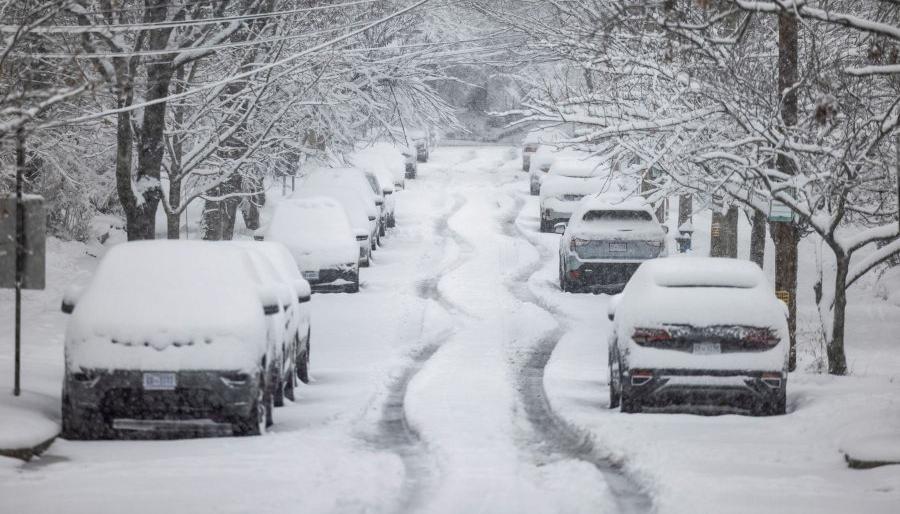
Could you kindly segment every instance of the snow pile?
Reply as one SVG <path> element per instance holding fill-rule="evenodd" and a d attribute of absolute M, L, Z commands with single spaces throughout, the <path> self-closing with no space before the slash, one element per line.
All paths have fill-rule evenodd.
<path fill-rule="evenodd" d="M 336 200 L 325 197 L 316 197 L 296 200 L 285 200 L 278 204 L 264 239 L 283 243 L 291 252 L 300 267 L 305 270 L 316 270 L 337 265 L 344 265 L 357 262 L 359 249 L 346 214 L 343 208 Z"/>
<path fill-rule="evenodd" d="M 265 323 L 256 278 L 246 254 L 241 250 L 205 242 L 185 241 L 147 241 L 121 244 L 108 250 L 91 282 L 82 295 L 72 295 L 77 301 L 66 331 L 67 362 L 69 369 L 88 368 L 121 369 L 242 369 L 255 363 L 265 341 Z"/>
<path fill-rule="evenodd" d="M 4 389 L 0 393 L 0 452 L 8 452 L 12 450 L 27 450 L 42 444 L 55 437 L 59 432 L 59 404 L 57 399 L 47 396 L 27 391 L 23 391 L 20 397 L 13 396 L 12 391 Z"/>
<path fill-rule="evenodd" d="M 846 456 L 848 460 L 860 463 L 864 466 L 870 466 L 878 464 L 900 463 L 900 432 L 895 432 L 887 434 L 862 438 L 852 439 L 842 444 L 841 450 Z"/>

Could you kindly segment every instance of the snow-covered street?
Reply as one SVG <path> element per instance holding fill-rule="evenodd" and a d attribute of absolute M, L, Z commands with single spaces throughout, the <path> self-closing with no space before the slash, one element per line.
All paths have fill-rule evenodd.
<path fill-rule="evenodd" d="M 788 415 L 757 418 L 737 415 L 707 416 L 663 413 L 625 414 L 608 408 L 606 295 L 561 293 L 557 284 L 559 234 L 538 233 L 538 208 L 516 149 L 508 146 L 441 146 L 396 196 L 397 225 L 362 276 L 359 294 L 317 294 L 312 297 L 311 384 L 299 386 L 297 400 L 275 410 L 275 424 L 265 436 L 155 441 L 56 441 L 43 455 L 27 463 L 0 456 L 0 513 L 178 512 L 433 513 L 629 513 L 860 512 L 889 514 L 900 511 L 900 465 L 864 470 L 847 469 L 841 450 L 847 436 L 879 435 L 900 426 L 900 353 L 884 350 L 900 329 L 900 308 L 881 302 L 861 300 L 849 315 L 848 353 L 853 373 L 845 378 L 809 373 L 804 366 L 814 359 L 805 353 L 788 386 Z M 66 318 L 58 309 L 64 287 L 88 281 L 96 263 L 82 244 L 53 241 L 48 246 L 48 290 L 25 293 L 24 389 L 51 406 L 58 405 L 63 375 L 63 334 Z M 0 370 L 12 369 L 11 329 L 0 332 Z M 811 318 L 810 277 L 801 277 L 801 313 Z M 11 292 L 0 291 L 0 319 L 11 320 Z M 863 282 L 850 291 L 860 299 L 874 296 Z"/>

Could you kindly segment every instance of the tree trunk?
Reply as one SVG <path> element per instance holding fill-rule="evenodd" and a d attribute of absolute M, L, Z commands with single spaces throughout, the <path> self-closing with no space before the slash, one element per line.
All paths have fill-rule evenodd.
<path fill-rule="evenodd" d="M 138 229 L 136 225 L 139 215 L 136 198 L 133 187 L 132 180 L 133 146 L 133 135 L 130 112 L 119 112 L 117 116 L 117 142 L 116 165 L 116 188 L 119 201 L 125 214 L 126 222 L 126 230 L 129 239 L 133 239 L 131 233 L 137 233 Z M 119 101 L 120 106 L 126 105 L 124 101 Z"/>
<path fill-rule="evenodd" d="M 719 209 L 714 207 L 712 215 L 710 234 L 710 257 L 724 257 L 725 253 L 723 235 L 723 226 L 725 223 L 725 216 L 721 213 Z"/>
<path fill-rule="evenodd" d="M 715 257 L 724 257 L 737 258 L 737 234 L 738 236 L 737 224 L 739 212 L 736 206 L 731 206 L 723 215 L 718 209 L 713 212 L 710 236 L 710 256 Z"/>
<path fill-rule="evenodd" d="M 752 218 L 750 256 L 750 260 L 755 263 L 761 268 L 764 266 L 765 255 L 767 218 L 766 214 L 760 211 L 754 211 Z"/>
<path fill-rule="evenodd" d="M 170 177 L 169 182 L 169 197 L 170 205 L 174 212 L 167 213 L 167 239 L 180 239 L 180 214 L 177 208 L 181 202 L 181 179 L 177 174 L 173 173 Z M 173 163 L 172 170 L 176 168 Z M 176 176 L 173 180 L 172 176 Z"/>
<path fill-rule="evenodd" d="M 215 241 L 220 240 L 233 240 L 234 227 L 238 208 L 242 202 L 242 196 L 230 196 L 241 192 L 242 186 L 242 176 L 235 172 L 227 181 L 209 191 L 210 195 L 217 198 L 205 201 L 203 216 L 201 224 L 202 239 Z"/>
<path fill-rule="evenodd" d="M 849 257 L 845 256 L 842 251 L 836 251 L 837 265 L 834 287 L 833 325 L 831 339 L 827 344 L 828 368 L 830 374 L 837 375 L 846 375 L 847 371 L 846 355 L 844 349 L 845 320 L 846 312 L 846 283 L 849 267 Z"/>
<path fill-rule="evenodd" d="M 692 204 L 692 195 L 689 194 L 679 195 L 679 201 L 678 224 L 677 229 L 680 230 L 686 223 L 691 222 L 693 209 Z"/>
<path fill-rule="evenodd" d="M 796 295 L 799 233 L 794 223 L 773 223 L 770 228 L 776 248 L 776 289 L 787 302 L 789 310 L 789 325 L 790 341 L 789 370 L 796 370 Z M 779 30 L 778 97 L 782 99 L 781 117 L 785 126 L 789 128 L 797 124 L 797 94 L 793 87 L 797 81 L 798 43 L 797 19 L 792 14 L 780 14 L 778 20 Z M 794 175 L 793 163 L 780 153 L 775 163 L 779 171 L 788 175 Z"/>
<path fill-rule="evenodd" d="M 725 223 L 723 226 L 722 234 L 725 250 L 725 256 L 731 258 L 737 258 L 738 254 L 738 225 L 740 212 L 737 206 L 730 206 L 725 216 Z"/>

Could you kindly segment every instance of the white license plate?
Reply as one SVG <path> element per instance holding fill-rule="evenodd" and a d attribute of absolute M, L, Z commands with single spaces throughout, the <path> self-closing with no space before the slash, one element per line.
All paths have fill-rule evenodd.
<path fill-rule="evenodd" d="M 721 347 L 720 343 L 693 343 L 693 354 L 706 355 L 721 354 Z"/>
<path fill-rule="evenodd" d="M 627 250 L 627 244 L 625 243 L 609 243 L 609 251 L 612 252 L 626 252 Z"/>
<path fill-rule="evenodd" d="M 173 390 L 177 387 L 176 373 L 170 373 L 147 372 L 143 374 L 143 388 L 146 390 Z"/>
<path fill-rule="evenodd" d="M 318 280 L 319 276 L 319 271 L 317 270 L 315 271 L 304 271 L 303 274 L 303 278 L 307 280 Z"/>

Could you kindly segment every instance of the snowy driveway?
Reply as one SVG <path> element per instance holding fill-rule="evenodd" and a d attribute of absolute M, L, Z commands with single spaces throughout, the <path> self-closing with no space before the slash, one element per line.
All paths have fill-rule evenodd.
<path fill-rule="evenodd" d="M 780 418 L 754 419 L 739 416 L 625 415 L 606 411 L 606 296 L 561 294 L 556 286 L 556 235 L 537 233 L 537 207 L 516 154 L 507 147 L 441 147 L 397 199 L 397 227 L 363 275 L 360 295 L 316 295 L 313 300 L 312 367 L 315 383 L 301 389 L 297 401 L 275 411 L 276 427 L 265 437 L 166 441 L 56 442 L 43 457 L 28 464 L 0 457 L 0 513 L 91 512 L 159 513 L 164 512 L 482 512 L 486 513 L 607 512 L 812 512 L 856 510 L 836 501 L 865 502 L 866 512 L 897 512 L 900 505 L 900 474 L 895 467 L 855 473 L 842 467 L 826 443 L 805 443 L 821 412 L 814 409 Z M 35 345 L 26 352 L 26 388 L 57 397 L 62 371 L 62 316 L 56 313 L 56 297 L 30 302 L 25 316 L 36 321 Z M 10 369 L 9 347 L 3 339 L 0 368 Z M 896 393 L 874 397 L 881 407 L 899 401 Z M 629 479 L 608 464 L 610 457 L 629 473 Z"/>

